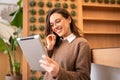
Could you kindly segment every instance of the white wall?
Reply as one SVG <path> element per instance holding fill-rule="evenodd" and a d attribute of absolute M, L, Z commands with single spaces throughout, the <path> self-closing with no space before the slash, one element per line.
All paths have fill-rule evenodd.
<path fill-rule="evenodd" d="M 11 4 L 9 2 L 11 1 L 11 0 L 0 0 L 0 37 L 4 38 L 6 42 L 9 38 L 12 35 L 14 31 L 13 27 L 11 27 L 9 23 L 11 21 L 12 16 L 9 16 L 9 14 L 13 13 L 14 11 L 16 11 L 16 10 L 18 8 L 17 5 L 14 4 L 14 2 L 11 2 Z M 4 1 L 3 3 L 2 1 Z M 16 0 L 16 1 L 18 1 Z M 12 0 L 13 1 L 13 0 Z M 15 1 L 15 0 L 14 1 Z M 6 1 L 6 2 L 5 2 Z M 9 3 L 9 4 L 8 4 Z"/>
<path fill-rule="evenodd" d="M 91 71 L 91 80 L 120 80 L 120 69 L 118 68 L 114 68 L 106 66 L 99 65 L 95 64 L 92 64 Z"/>
<path fill-rule="evenodd" d="M 0 0 L 0 3 L 4 3 L 11 4 L 16 4 L 18 0 Z"/>
<path fill-rule="evenodd" d="M 11 17 L 8 15 L 13 12 L 18 8 L 17 5 L 13 4 L 15 3 L 8 4 L 8 2 L 5 3 L 4 1 L 4 3 L 0 2 L 0 17 L 1 17 L 6 20 L 9 21 L 11 20 Z M 0 1 L 1 1 L 2 0 L 0 0 Z"/>

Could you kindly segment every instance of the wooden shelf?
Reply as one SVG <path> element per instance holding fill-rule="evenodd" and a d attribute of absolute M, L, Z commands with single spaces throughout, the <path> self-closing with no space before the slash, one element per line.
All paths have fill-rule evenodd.
<path fill-rule="evenodd" d="M 119 38 L 120 34 L 106 34 L 108 35 L 104 34 L 84 34 L 84 36 L 88 41 L 89 42 L 92 49 L 95 48 L 103 48 L 116 47 L 120 47 L 120 36 Z"/>
<path fill-rule="evenodd" d="M 84 7 L 95 7 L 108 8 L 119 8 L 120 10 L 120 4 L 116 5 L 112 4 L 105 4 L 95 3 L 97 4 L 91 3 L 85 3 L 81 5 Z"/>
<path fill-rule="evenodd" d="M 91 34 L 120 34 L 120 21 L 108 21 L 100 20 L 102 21 L 96 20 L 83 20 L 83 26 L 84 24 L 83 31 L 84 32 L 88 34 L 90 33 Z M 91 37 L 92 37 L 92 36 L 91 35 Z"/>
<path fill-rule="evenodd" d="M 119 65 L 120 61 L 120 57 L 119 59 L 120 53 L 119 55 L 120 49 L 120 47 L 112 47 L 110 48 L 104 48 L 92 49 L 93 63 L 103 65 L 109 66 L 117 68 L 120 68 L 120 63 Z"/>
<path fill-rule="evenodd" d="M 93 17 L 95 18 L 91 17 L 83 17 L 83 20 L 92 20 L 97 21 L 95 20 L 102 21 L 120 21 L 120 17 L 119 19 L 113 18 L 105 18 L 99 17 L 101 18 L 97 18 Z"/>
<path fill-rule="evenodd" d="M 120 21 L 120 7 L 119 9 L 117 8 L 104 8 L 98 7 L 94 7 L 88 6 L 90 7 L 83 7 L 83 19 L 86 20 L 102 20 L 115 21 Z M 88 15 L 88 13 L 89 13 L 89 14 Z"/>
<path fill-rule="evenodd" d="M 96 32 L 87 32 L 89 31 L 85 32 L 84 30 L 84 34 L 92 34 L 90 35 L 95 34 L 102 35 L 100 34 L 109 35 L 120 35 L 120 32 L 98 32 L 100 33 Z"/>
<path fill-rule="evenodd" d="M 84 2 L 84 0 L 82 0 L 82 6 L 91 7 L 96 7 L 109 8 L 120 8 L 120 4 L 116 3 L 114 4 L 110 3 L 106 4 L 104 2 L 100 3 L 96 1 L 97 2 Z M 116 2 L 117 2 L 117 1 L 116 0 Z"/>

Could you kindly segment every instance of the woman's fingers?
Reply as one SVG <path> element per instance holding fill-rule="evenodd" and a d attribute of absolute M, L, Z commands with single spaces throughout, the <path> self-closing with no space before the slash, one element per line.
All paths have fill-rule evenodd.
<path fill-rule="evenodd" d="M 53 34 L 51 34 L 47 36 L 47 39 L 51 41 L 56 39 L 56 36 Z"/>
<path fill-rule="evenodd" d="M 52 70 L 53 69 L 49 66 L 44 64 L 40 64 L 40 66 L 46 70 L 47 72 L 51 72 Z"/>
<path fill-rule="evenodd" d="M 47 56 L 44 55 L 41 57 L 49 63 L 53 63 L 54 61 L 50 58 Z"/>
<path fill-rule="evenodd" d="M 40 63 L 46 65 L 47 66 L 51 66 L 49 65 L 54 64 L 54 61 L 50 58 L 47 56 L 43 55 L 42 57 L 43 59 L 39 61 Z"/>
<path fill-rule="evenodd" d="M 51 73 L 51 75 L 56 76 L 58 74 L 59 70 L 59 65 L 53 60 L 47 56 L 43 55 L 45 56 L 41 56 L 44 58 L 38 62 L 40 62 L 40 66 L 44 68 L 47 72 Z"/>
<path fill-rule="evenodd" d="M 43 60 L 38 61 L 40 62 L 40 66 L 44 68 L 46 71 L 51 72 L 52 72 L 53 68 L 54 68 L 54 64 L 50 58 L 46 56 L 43 56 Z"/>
<path fill-rule="evenodd" d="M 48 50 L 52 50 L 56 42 L 56 36 L 53 34 L 51 34 L 46 37 L 47 47 Z"/>

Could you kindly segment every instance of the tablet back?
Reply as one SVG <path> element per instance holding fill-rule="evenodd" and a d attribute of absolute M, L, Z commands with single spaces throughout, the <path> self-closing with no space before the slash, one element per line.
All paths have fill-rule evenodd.
<path fill-rule="evenodd" d="M 20 46 L 22 51 L 23 51 L 23 55 L 24 55 L 29 65 L 31 70 L 44 71 L 44 69 L 40 67 L 40 65 L 39 60 L 42 59 L 42 55 L 47 55 L 46 49 L 45 49 L 41 40 L 40 39 L 39 35 L 37 35 L 28 37 L 17 38 L 17 40 Z"/>

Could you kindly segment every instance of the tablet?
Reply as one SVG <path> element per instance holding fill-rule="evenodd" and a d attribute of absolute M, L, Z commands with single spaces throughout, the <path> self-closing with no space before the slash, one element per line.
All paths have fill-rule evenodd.
<path fill-rule="evenodd" d="M 26 59 L 29 65 L 31 70 L 44 71 L 46 71 L 41 67 L 40 66 L 39 60 L 42 59 L 42 55 L 47 55 L 47 52 L 43 44 L 43 42 L 42 42 L 40 37 L 38 36 L 40 35 L 36 35 L 32 36 L 19 38 L 17 38 L 18 43 L 20 46 L 24 56 L 25 56 Z"/>

